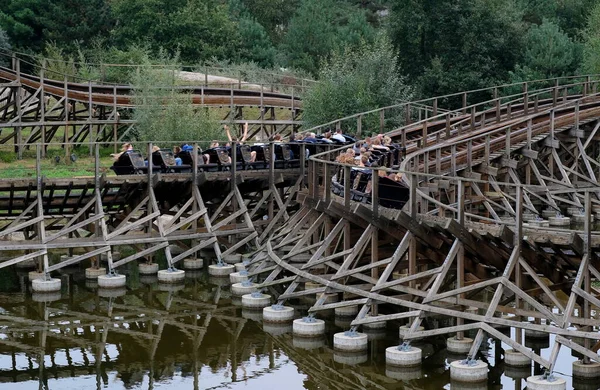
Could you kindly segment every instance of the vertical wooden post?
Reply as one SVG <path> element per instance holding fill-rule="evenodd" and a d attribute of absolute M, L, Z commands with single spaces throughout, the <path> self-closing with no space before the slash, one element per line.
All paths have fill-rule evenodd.
<path fill-rule="evenodd" d="M 40 71 L 40 92 L 39 105 L 40 105 L 41 139 L 40 141 L 42 146 L 42 157 L 45 157 L 46 153 L 46 137 L 45 116 L 46 103 L 45 88 L 45 77 L 46 59 L 43 59 Z"/>
<path fill-rule="evenodd" d="M 464 227 L 465 219 L 465 184 L 463 180 L 458 180 L 458 191 L 457 220 L 460 225 Z M 464 247 L 461 242 L 456 259 L 457 270 L 456 271 L 456 288 L 458 289 L 464 287 L 464 276 L 465 272 L 464 265 Z M 465 337 L 463 332 L 457 332 L 456 339 L 461 340 Z M 464 320 L 461 318 L 457 318 L 456 326 L 464 325 Z M 464 294 L 460 294 L 459 297 L 464 299 Z"/>
<path fill-rule="evenodd" d="M 519 185 L 516 189 L 516 205 L 515 209 L 516 215 L 516 220 L 514 242 L 514 246 L 519 252 L 520 257 L 520 251 L 523 234 L 523 187 Z M 515 284 L 517 288 L 521 288 L 521 267 L 518 260 L 515 265 L 514 276 L 515 274 Z M 518 344 L 523 342 L 523 334 L 521 329 L 517 327 L 515 330 L 515 340 Z M 515 308 L 519 309 L 521 305 L 521 298 L 515 294 Z M 519 321 L 521 317 L 517 316 L 516 320 Z"/>
<path fill-rule="evenodd" d="M 525 115 L 527 115 L 529 110 L 529 105 L 528 88 L 528 84 L 529 83 L 525 82 L 523 84 L 523 101 L 524 111 Z"/>
<path fill-rule="evenodd" d="M 423 148 L 427 147 L 428 141 L 427 136 L 428 138 L 428 128 L 427 121 L 424 121 L 423 123 L 422 136 L 422 141 L 423 139 L 422 146 Z"/>
<path fill-rule="evenodd" d="M 447 139 L 450 138 L 451 134 L 451 126 L 450 113 L 447 113 L 445 117 L 446 121 L 445 128 L 445 134 Z"/>
<path fill-rule="evenodd" d="M 113 145 L 114 153 L 117 153 L 118 149 L 118 144 L 117 146 L 118 140 L 118 125 L 119 117 L 117 109 L 117 92 L 116 85 L 114 85 L 113 88 L 113 141 Z"/>
<path fill-rule="evenodd" d="M 94 135 L 93 118 L 92 95 L 92 82 L 88 80 L 88 117 L 89 139 L 89 152 L 91 157 L 94 150 L 93 147 L 96 138 Z"/>
<path fill-rule="evenodd" d="M 357 118 L 357 127 L 356 135 L 359 140 L 362 134 L 362 115 L 359 115 Z"/>
<path fill-rule="evenodd" d="M 379 170 L 373 168 L 371 177 L 372 183 L 372 188 L 371 192 L 372 212 L 373 219 L 377 220 L 379 217 Z"/>
<path fill-rule="evenodd" d="M 17 133 L 15 149 L 17 153 L 17 157 L 19 160 L 22 159 L 22 141 L 22 106 L 21 102 L 22 92 L 23 91 L 21 81 L 20 59 L 17 58 L 15 62 L 17 82 L 17 87 L 15 97 L 15 102 L 17 113 L 18 120 L 17 129 Z"/>
<path fill-rule="evenodd" d="M 591 247 L 592 231 L 592 214 L 591 191 L 585 191 L 585 215 L 584 228 L 585 240 L 584 255 L 589 257 L 593 256 Z M 584 271 L 584 290 L 587 294 L 591 294 L 591 280 L 589 268 L 589 260 Z M 584 299 L 583 312 L 583 318 L 587 320 L 591 319 L 591 311 L 590 302 L 588 299 Z M 584 340 L 584 347 L 589 350 L 591 345 L 590 343 L 590 339 L 586 338 Z M 590 364 L 590 358 L 584 355 L 583 360 L 583 364 Z M 592 331 L 591 326 L 585 326 L 583 331 Z"/>
<path fill-rule="evenodd" d="M 467 100 L 467 92 L 463 92 L 462 97 L 462 113 L 465 114 L 466 114 Z"/>
<path fill-rule="evenodd" d="M 494 89 L 494 95 L 496 115 L 496 123 L 499 123 L 501 120 L 501 103 L 498 94 L 498 89 L 496 86 Z"/>
<path fill-rule="evenodd" d="M 323 163 L 322 166 L 323 188 L 323 195 L 322 199 L 329 201 L 330 197 L 331 189 L 331 171 L 330 167 L 328 163 Z"/>
<path fill-rule="evenodd" d="M 275 182 L 275 146 L 274 142 L 269 142 L 269 152 L 270 156 L 269 163 L 269 186 L 271 193 L 268 208 L 268 215 L 269 221 L 272 221 L 274 214 L 275 191 L 276 191 L 274 180 Z M 315 196 L 316 192 L 316 187 L 314 181 L 312 182 L 313 190 L 312 195 Z M 312 175 L 315 176 L 315 167 L 313 163 L 312 170 Z"/>
<path fill-rule="evenodd" d="M 351 182 L 351 167 L 349 166 L 345 166 L 343 167 L 344 177 L 344 205 L 346 208 L 350 207 L 350 197 L 351 191 L 350 191 L 352 183 Z"/>
<path fill-rule="evenodd" d="M 433 109 L 432 116 L 437 116 L 438 112 L 438 100 L 436 97 L 433 102 Z"/>
<path fill-rule="evenodd" d="M 68 90 L 68 79 L 66 75 L 64 77 L 64 82 L 63 86 L 64 90 L 64 100 L 63 102 L 65 114 L 64 135 L 64 146 L 63 144 L 65 155 L 65 163 L 69 165 L 70 159 L 69 131 L 70 113 Z"/>

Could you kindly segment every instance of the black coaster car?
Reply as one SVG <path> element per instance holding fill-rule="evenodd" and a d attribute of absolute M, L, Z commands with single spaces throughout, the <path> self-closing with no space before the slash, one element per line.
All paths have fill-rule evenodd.
<path fill-rule="evenodd" d="M 191 165 L 189 164 L 176 165 L 175 158 L 172 152 L 168 151 L 159 150 L 152 153 L 152 161 L 154 166 L 160 167 L 160 173 L 188 173 L 192 172 Z"/>
<path fill-rule="evenodd" d="M 114 171 L 118 175 L 144 174 L 148 172 L 148 168 L 144 159 L 142 155 L 139 151 L 127 151 L 122 153 L 117 160 L 110 169 Z M 160 169 L 159 165 L 155 169 Z"/>

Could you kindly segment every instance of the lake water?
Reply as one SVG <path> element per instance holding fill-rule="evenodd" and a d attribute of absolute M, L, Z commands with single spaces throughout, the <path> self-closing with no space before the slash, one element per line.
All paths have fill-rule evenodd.
<path fill-rule="evenodd" d="M 525 378 L 533 372 L 541 373 L 539 366 L 526 370 L 504 369 L 500 348 L 508 348 L 490 339 L 484 344 L 483 353 L 490 366 L 488 384 L 462 386 L 450 382 L 449 362 L 460 357 L 447 355 L 442 336 L 419 345 L 426 357 L 419 369 L 385 369 L 385 348 L 398 344 L 398 323 L 390 323 L 385 331 L 370 333 L 369 352 L 357 355 L 344 355 L 332 350 L 333 333 L 348 329 L 349 319 L 336 319 L 332 313 L 325 317 L 328 327 L 326 336 L 318 339 L 303 339 L 292 336 L 291 325 L 263 325 L 260 312 L 242 310 L 240 299 L 231 296 L 228 283 L 208 277 L 205 271 L 187 275 L 184 286 L 164 286 L 157 283 L 156 278 L 140 278 L 133 263 L 128 270 L 128 289 L 113 291 L 98 291 L 96 283 L 84 280 L 83 268 L 68 269 L 61 274 L 63 288 L 61 293 L 43 297 L 31 294 L 25 271 L 6 269 L 0 273 L 0 390 L 11 389 L 278 389 L 286 390 L 299 389 L 520 389 L 525 387 Z M 573 358 L 568 349 L 562 348 L 557 371 L 570 375 Z M 548 340 L 532 344 L 547 357 L 550 353 Z M 305 313 L 311 302 L 295 302 L 298 317 Z M 574 383 L 576 389 L 597 389 L 597 384 Z M 573 385 L 571 378 L 565 374 L 570 389 Z"/>

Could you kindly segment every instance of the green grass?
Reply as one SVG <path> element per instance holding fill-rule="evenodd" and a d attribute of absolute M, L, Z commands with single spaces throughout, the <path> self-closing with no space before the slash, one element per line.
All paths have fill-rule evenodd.
<path fill-rule="evenodd" d="M 89 156 L 89 152 L 86 147 L 75 149 L 72 153 L 77 157 L 75 163 L 65 157 L 65 152 L 61 149 L 50 149 L 47 153 L 47 157 L 41 160 L 41 174 L 46 177 L 57 178 L 64 178 L 86 176 L 93 176 L 95 171 L 95 159 Z M 31 178 L 36 177 L 36 168 L 35 151 L 25 151 L 22 160 L 17 160 L 14 152 L 5 150 L 0 151 L 0 179 L 17 178 Z M 110 155 L 112 148 L 103 148 L 100 152 L 100 174 L 104 173 L 111 176 L 113 173 L 109 168 L 114 161 Z"/>

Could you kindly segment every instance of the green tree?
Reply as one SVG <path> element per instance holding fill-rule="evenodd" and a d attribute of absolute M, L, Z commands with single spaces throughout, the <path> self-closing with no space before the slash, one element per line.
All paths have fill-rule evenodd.
<path fill-rule="evenodd" d="M 237 57 L 232 60 L 244 62 L 253 62 L 258 64 L 262 67 L 272 67 L 275 61 L 277 51 L 265 27 L 254 17 L 240 0 L 229 0 L 229 6 L 232 18 L 238 22 L 238 30 L 240 37 L 240 47 L 237 51 Z"/>
<path fill-rule="evenodd" d="M 412 89 L 406 85 L 404 77 L 400 76 L 401 72 L 398 63 L 398 55 L 387 36 L 381 34 L 376 37 L 374 43 L 363 42 L 357 47 L 347 47 L 343 49 L 334 51 L 330 59 L 324 62 L 319 75 L 320 82 L 311 88 L 303 99 L 304 117 L 307 126 L 316 126 L 345 116 L 407 101 L 412 98 Z M 379 115 L 364 118 L 363 125 L 363 131 L 373 128 L 379 123 Z M 394 121 L 388 121 L 391 125 Z"/>
<path fill-rule="evenodd" d="M 10 51 L 12 47 L 10 43 L 10 41 L 6 32 L 0 28 L 0 53 L 4 53 L 5 54 Z M 0 54 L 0 66 L 8 66 L 10 63 L 8 57 Z"/>
<path fill-rule="evenodd" d="M 572 38 L 580 38 L 586 25 L 586 19 L 590 9 L 594 6 L 597 0 L 563 0 L 559 1 L 539 0 L 518 0 L 518 4 L 523 10 L 524 13 L 523 20 L 529 23 L 539 25 L 546 19 L 554 22 L 560 26 L 561 30 Z"/>
<path fill-rule="evenodd" d="M 583 58 L 582 69 L 585 73 L 592 74 L 600 74 L 600 2 L 594 7 L 593 7 L 588 17 L 588 24 L 584 34 L 585 40 L 583 52 Z"/>
<path fill-rule="evenodd" d="M 241 0 L 242 4 L 248 11 L 251 16 L 256 19 L 258 23 L 262 25 L 265 29 L 273 42 L 279 43 L 287 30 L 291 18 L 294 14 L 300 4 L 300 0 Z"/>
<path fill-rule="evenodd" d="M 94 37 L 107 36 L 113 24 L 108 0 L 89 0 L 83 1 L 61 0 L 3 0 L 0 4 L 0 27 L 6 30 L 15 47 L 24 50 L 39 52 L 43 49 L 45 44 L 51 41 L 61 48 L 66 50 L 70 53 L 76 53 L 78 45 L 87 45 Z"/>
<path fill-rule="evenodd" d="M 551 21 L 544 20 L 542 24 L 531 27 L 526 36 L 524 57 L 520 67 L 516 73 L 521 73 L 530 77 L 532 75 L 543 78 L 547 78 L 572 74 L 575 72 L 581 61 L 581 45 L 575 42 L 565 33 L 560 28 L 557 24 Z"/>
<path fill-rule="evenodd" d="M 46 4 L 46 0 L 4 0 L 0 2 L 0 27 L 5 30 L 11 41 L 16 48 L 35 51 L 40 51 L 43 47 L 43 32 L 45 27 L 42 15 L 42 9 Z"/>
<path fill-rule="evenodd" d="M 183 61 L 188 63 L 197 62 L 215 57 L 220 58 L 235 57 L 236 50 L 240 47 L 240 37 L 237 25 L 230 17 L 228 6 L 218 0 L 116 0 L 111 3 L 117 24 L 113 37 L 120 47 L 126 47 L 131 45 L 148 43 L 155 53 L 160 48 L 166 48 L 172 53 L 179 51 Z"/>
<path fill-rule="evenodd" d="M 449 93 L 492 85 L 507 79 L 509 71 L 513 69 L 520 55 L 524 28 L 522 21 L 522 14 L 513 0 L 434 0 L 429 1 L 407 0 L 393 3 L 390 25 L 391 37 L 402 55 L 401 64 L 412 80 L 418 80 L 424 97 Z"/>
<path fill-rule="evenodd" d="M 319 67 L 319 62 L 325 59 L 335 48 L 350 45 L 356 45 L 363 39 L 372 40 L 376 31 L 367 23 L 364 12 L 358 8 L 331 0 L 303 0 L 291 21 L 287 33 L 284 38 L 281 49 L 286 65 L 295 68 L 303 69 L 313 74 L 317 74 Z"/>
<path fill-rule="evenodd" d="M 147 60 L 134 75 L 134 103 L 133 118 L 136 122 L 135 129 L 137 139 L 145 141 L 184 141 L 205 140 L 208 144 L 211 140 L 223 138 L 222 131 L 214 113 L 202 108 L 194 106 L 191 93 L 176 89 L 174 82 L 175 78 L 173 73 L 179 70 L 177 57 L 171 57 L 162 51 L 159 55 L 161 63 L 169 65 L 169 68 L 156 68 Z"/>

